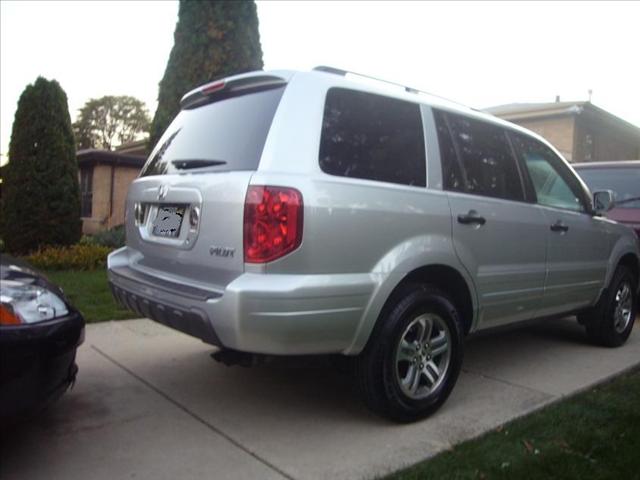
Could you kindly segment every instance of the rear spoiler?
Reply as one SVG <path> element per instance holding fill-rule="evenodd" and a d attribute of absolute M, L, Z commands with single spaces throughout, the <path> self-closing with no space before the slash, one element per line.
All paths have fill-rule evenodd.
<path fill-rule="evenodd" d="M 247 77 L 224 79 L 208 83 L 192 90 L 183 96 L 180 102 L 181 109 L 187 109 L 194 108 L 219 99 L 226 98 L 240 94 L 280 87 L 286 85 L 286 80 L 280 77 L 271 75 L 253 75 Z"/>

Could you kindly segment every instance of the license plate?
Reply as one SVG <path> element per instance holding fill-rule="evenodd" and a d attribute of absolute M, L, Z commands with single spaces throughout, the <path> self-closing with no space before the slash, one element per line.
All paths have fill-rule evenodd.
<path fill-rule="evenodd" d="M 178 237 L 186 208 L 182 206 L 160 206 L 156 217 L 153 224 L 152 234 L 156 236 L 173 238 Z"/>

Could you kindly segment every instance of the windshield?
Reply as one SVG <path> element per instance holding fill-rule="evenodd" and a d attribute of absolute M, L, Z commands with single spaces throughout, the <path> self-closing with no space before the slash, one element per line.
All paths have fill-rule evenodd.
<path fill-rule="evenodd" d="M 640 168 L 636 167 L 624 167 L 620 168 L 590 168 L 578 169 L 577 171 L 592 192 L 600 190 L 613 190 L 616 203 L 615 208 L 640 208 Z"/>
<path fill-rule="evenodd" d="M 152 152 L 141 172 L 140 176 L 207 171 L 256 170 L 258 165 L 267 135 L 285 87 L 280 87 L 224 99 L 195 108 L 182 110 L 167 129 Z"/>

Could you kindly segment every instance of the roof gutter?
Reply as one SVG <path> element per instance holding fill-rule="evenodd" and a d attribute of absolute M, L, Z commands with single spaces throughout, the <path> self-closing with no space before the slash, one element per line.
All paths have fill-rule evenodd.
<path fill-rule="evenodd" d="M 497 113 L 492 114 L 506 120 L 512 121 L 513 120 L 536 119 L 540 119 L 545 117 L 569 115 L 580 115 L 584 110 L 583 106 L 573 105 L 569 107 L 557 108 L 542 110 L 535 110 L 520 112 L 503 114 Z"/>

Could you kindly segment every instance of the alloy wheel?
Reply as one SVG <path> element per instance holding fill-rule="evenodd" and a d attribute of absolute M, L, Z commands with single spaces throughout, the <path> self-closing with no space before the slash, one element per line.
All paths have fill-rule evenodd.
<path fill-rule="evenodd" d="M 425 398 L 437 389 L 445 379 L 449 367 L 451 356 L 451 334 L 446 323 L 439 315 L 432 313 L 426 313 L 418 316 L 409 323 L 400 337 L 395 354 L 395 369 L 396 379 L 403 393 L 411 399 L 418 400 Z"/>
<path fill-rule="evenodd" d="M 623 282 L 620 286 L 615 295 L 614 326 L 617 333 L 621 333 L 625 331 L 632 319 L 633 296 L 631 294 L 631 287 L 627 282 Z"/>

